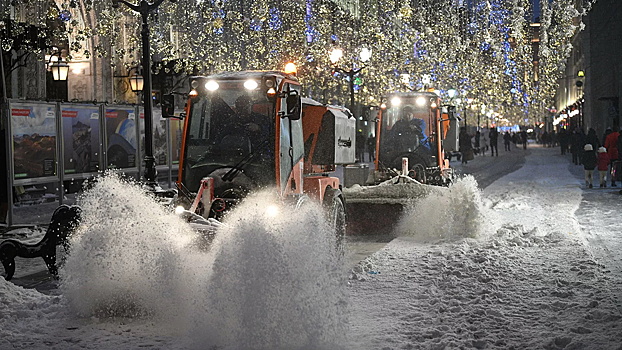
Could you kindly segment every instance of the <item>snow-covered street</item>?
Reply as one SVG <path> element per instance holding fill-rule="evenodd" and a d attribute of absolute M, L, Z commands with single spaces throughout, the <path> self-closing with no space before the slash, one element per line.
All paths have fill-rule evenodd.
<path fill-rule="evenodd" d="M 584 189 L 581 168 L 559 154 L 559 148 L 531 147 L 524 166 L 481 190 L 472 176 L 465 177 L 446 191 L 428 196 L 402 219 L 394 240 L 352 268 L 331 253 L 330 240 L 323 239 L 324 226 L 312 211 L 277 222 L 265 222 L 253 213 L 251 222 L 239 215 L 234 226 L 206 252 L 184 250 L 193 234 L 173 218 L 148 219 L 157 209 L 145 209 L 132 191 L 111 192 L 124 203 L 116 208 L 97 202 L 98 194 L 89 199 L 93 209 L 85 214 L 87 225 L 73 241 L 73 250 L 61 272 L 60 287 L 48 295 L 0 279 L 0 349 L 387 349 L 622 349 L 622 255 L 622 197 L 615 188 Z M 122 215 L 140 209 L 143 216 Z"/>

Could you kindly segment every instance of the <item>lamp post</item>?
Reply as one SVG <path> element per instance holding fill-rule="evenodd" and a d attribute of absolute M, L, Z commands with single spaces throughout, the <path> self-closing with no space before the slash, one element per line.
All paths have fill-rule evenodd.
<path fill-rule="evenodd" d="M 153 154 L 153 108 L 151 95 L 152 87 L 151 75 L 150 50 L 149 32 L 148 17 L 150 13 L 157 9 L 164 0 L 156 0 L 152 3 L 145 0 L 140 0 L 139 4 L 135 5 L 123 0 L 112 0 L 112 4 L 113 8 L 118 8 L 120 3 L 122 3 L 132 10 L 139 13 L 142 19 L 141 37 L 142 43 L 143 90 L 143 95 L 145 122 L 145 170 L 144 175 L 145 187 L 152 191 L 160 190 L 157 180 L 157 171 L 155 165 L 155 158 Z M 172 2 L 176 2 L 176 0 L 168 0 Z"/>
<path fill-rule="evenodd" d="M 333 70 L 341 73 L 349 77 L 349 83 L 350 103 L 349 107 L 352 112 L 355 113 L 355 101 L 354 82 L 354 78 L 364 67 L 356 69 L 344 69 L 337 66 L 338 61 L 342 57 L 343 53 L 341 49 L 332 49 L 330 56 L 330 60 L 333 65 Z M 370 59 L 371 54 L 371 50 L 364 48 L 361 52 L 361 61 L 365 62 Z"/>

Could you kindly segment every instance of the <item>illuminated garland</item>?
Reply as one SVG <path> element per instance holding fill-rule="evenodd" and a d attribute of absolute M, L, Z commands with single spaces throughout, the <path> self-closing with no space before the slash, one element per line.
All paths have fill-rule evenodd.
<path fill-rule="evenodd" d="M 179 0 L 176 4 L 165 0 L 150 21 L 153 57 L 155 61 L 174 62 L 173 70 L 191 75 L 247 69 L 280 69 L 288 60 L 296 63 L 307 95 L 322 101 L 346 104 L 348 93 L 348 81 L 342 74 L 334 73 L 328 56 L 332 48 L 341 48 L 345 54 L 337 65 L 345 70 L 363 68 L 356 80 L 357 102 L 366 105 L 378 105 L 386 92 L 424 89 L 423 78 L 427 74 L 431 80 L 430 87 L 438 89 L 444 98 L 449 88 L 458 89 L 461 98 L 473 99 L 479 108 L 485 105 L 484 112 L 493 111 L 514 123 L 534 122 L 542 119 L 553 100 L 558 79 L 563 73 L 573 37 L 582 27 L 580 20 L 590 8 L 590 1 L 584 1 L 586 8 L 574 9 L 574 0 L 542 1 L 540 36 L 538 81 L 534 81 L 530 0 L 490 0 L 474 1 L 471 8 L 458 6 L 456 0 L 419 0 L 416 8 L 407 0 L 384 0 L 360 1 L 359 18 L 355 18 L 347 11 L 326 0 Z M 24 16 L 45 27 L 46 18 L 63 18 L 72 51 L 83 56 L 109 57 L 120 69 L 138 65 L 140 56 L 140 23 L 138 15 L 123 6 L 113 10 L 110 1 L 72 0 L 42 1 L 14 1 L 17 7 L 47 8 L 46 16 L 22 10 Z M 372 51 L 369 62 L 362 62 L 358 55 L 363 47 Z M 10 6 L 10 1 L 0 0 L 5 13 Z"/>

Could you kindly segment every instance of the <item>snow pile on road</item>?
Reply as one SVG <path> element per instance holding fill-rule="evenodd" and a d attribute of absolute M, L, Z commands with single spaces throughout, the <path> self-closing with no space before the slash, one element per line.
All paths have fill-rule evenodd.
<path fill-rule="evenodd" d="M 409 177 L 405 176 L 396 176 L 377 185 L 371 186 L 361 186 L 356 184 L 348 188 L 343 189 L 344 194 L 348 202 L 357 203 L 370 203 L 407 204 L 415 202 L 433 193 L 443 193 L 447 188 L 436 186 L 424 185 Z"/>

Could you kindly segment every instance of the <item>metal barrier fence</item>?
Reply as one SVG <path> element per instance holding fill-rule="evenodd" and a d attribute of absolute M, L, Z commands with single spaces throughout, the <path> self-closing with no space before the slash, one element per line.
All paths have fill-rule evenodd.
<path fill-rule="evenodd" d="M 83 181 L 94 177 L 108 169 L 119 169 L 128 176 L 139 179 L 144 169 L 144 115 L 142 107 L 131 105 L 120 105 L 48 102 L 9 100 L 3 114 L 7 119 L 4 136 L 6 152 L 6 198 L 1 198 L 7 205 L 4 225 L 46 223 L 56 206 L 74 200 L 71 195 L 79 190 Z M 176 176 L 179 159 L 183 121 L 178 119 L 162 118 L 160 110 L 154 109 L 153 137 L 154 153 L 160 184 L 171 187 Z M 0 211 L 0 223 L 5 214 Z"/>

